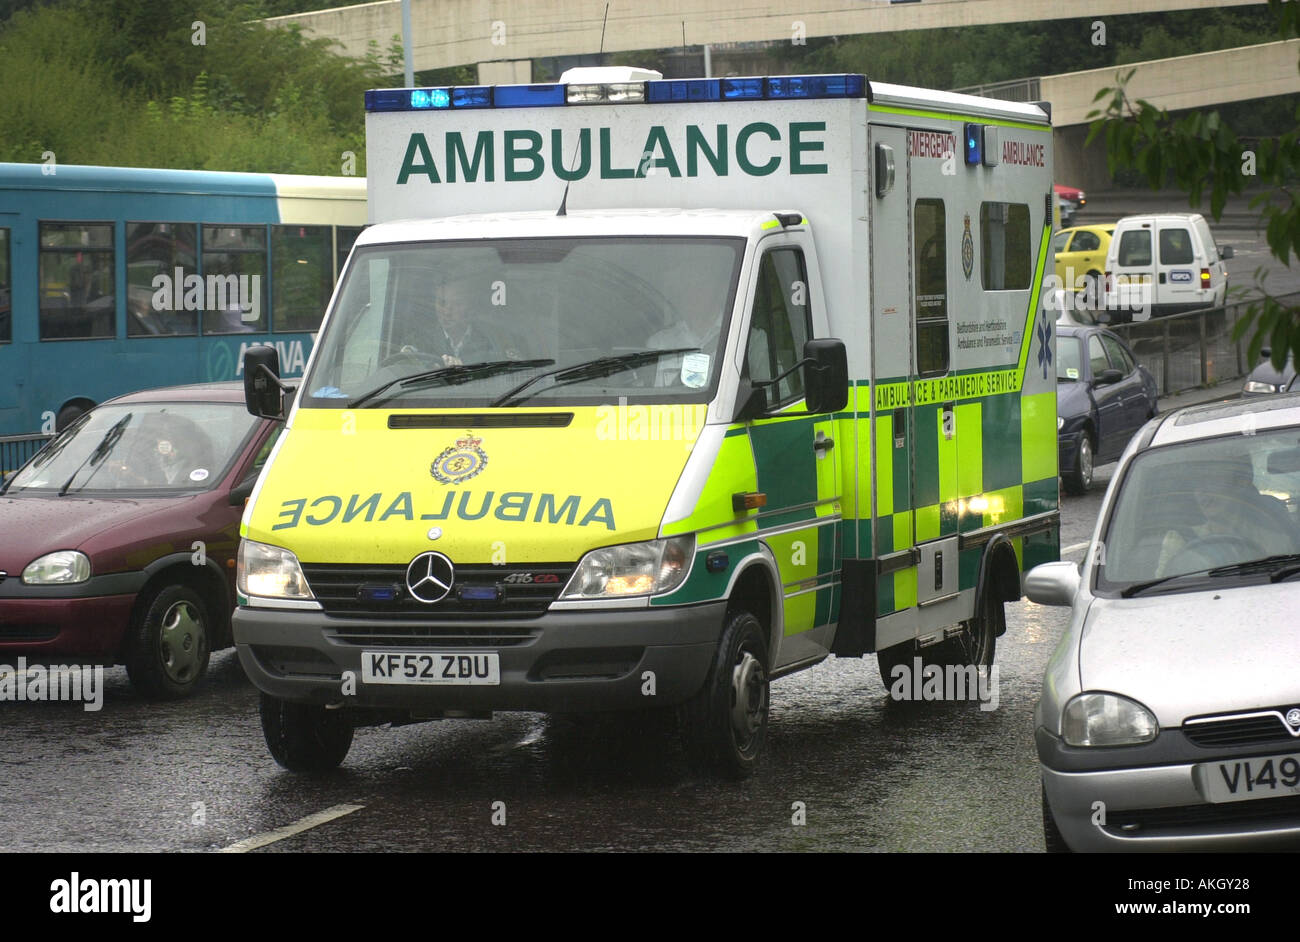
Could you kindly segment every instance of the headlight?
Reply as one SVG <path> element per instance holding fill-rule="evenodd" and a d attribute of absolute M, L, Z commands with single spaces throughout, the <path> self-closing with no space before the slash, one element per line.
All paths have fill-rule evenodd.
<path fill-rule="evenodd" d="M 678 537 L 602 548 L 586 553 L 562 594 L 560 599 L 604 599 L 651 595 L 669 591 L 680 585 L 689 570 L 694 548 L 694 537 Z"/>
<path fill-rule="evenodd" d="M 1154 716 L 1147 708 L 1133 700 L 1112 693 L 1083 693 L 1072 698 L 1065 707 L 1062 722 L 1062 732 L 1065 742 L 1071 746 L 1113 746 L 1137 744 L 1152 741 L 1160 730 Z"/>
<path fill-rule="evenodd" d="M 1279 391 L 1279 387 L 1273 384 L 1257 381 L 1249 381 L 1244 384 L 1244 392 L 1251 393 L 1256 393 L 1271 394 Z"/>
<path fill-rule="evenodd" d="M 64 550 L 50 553 L 38 558 L 26 566 L 22 573 L 21 580 L 24 584 L 39 585 L 62 585 L 86 582 L 90 576 L 90 563 L 88 557 L 79 551 Z"/>
<path fill-rule="evenodd" d="M 1058 415 L 1057 425 L 1058 431 L 1061 431 L 1064 425 L 1064 418 Z"/>
<path fill-rule="evenodd" d="M 314 599 L 295 554 L 285 549 L 248 540 L 242 540 L 238 551 L 237 574 L 238 591 L 245 596 L 255 596 L 267 598 Z"/>

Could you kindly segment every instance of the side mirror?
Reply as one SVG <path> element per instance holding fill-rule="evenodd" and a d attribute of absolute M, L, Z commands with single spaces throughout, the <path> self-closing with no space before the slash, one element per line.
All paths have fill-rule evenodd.
<path fill-rule="evenodd" d="M 1072 606 L 1080 584 L 1080 573 L 1075 563 L 1060 561 L 1040 564 L 1027 573 L 1024 580 L 1024 588 L 1026 596 L 1035 603 L 1054 606 Z"/>
<path fill-rule="evenodd" d="M 1234 251 L 1232 245 L 1225 245 L 1220 247 L 1220 258 L 1225 261 L 1234 258 Z"/>
<path fill-rule="evenodd" d="M 803 353 L 805 364 L 805 399 L 808 412 L 812 414 L 824 414 L 837 412 L 844 409 L 847 403 L 849 386 L 846 349 L 842 340 L 831 338 L 807 340 Z"/>
<path fill-rule="evenodd" d="M 282 418 L 284 409 L 283 396 L 287 389 L 279 380 L 279 358 L 277 350 L 271 346 L 251 346 L 245 350 L 243 362 L 243 373 L 246 408 L 254 416 L 276 419 Z"/>
<path fill-rule="evenodd" d="M 1094 379 L 1094 386 L 1111 385 L 1120 382 L 1123 378 L 1123 373 L 1117 369 L 1110 368 L 1101 371 Z"/>

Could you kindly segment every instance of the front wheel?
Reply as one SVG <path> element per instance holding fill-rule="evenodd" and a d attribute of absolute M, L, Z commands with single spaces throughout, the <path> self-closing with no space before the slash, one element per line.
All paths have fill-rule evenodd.
<path fill-rule="evenodd" d="M 184 585 L 162 586 L 144 599 L 139 607 L 125 655 L 126 668 L 132 684 L 147 697 L 160 700 L 179 699 L 192 694 L 206 672 L 210 654 L 210 616 L 204 600 L 194 589 Z"/>
<path fill-rule="evenodd" d="M 342 710 L 328 710 L 322 706 L 288 702 L 262 693 L 259 706 L 262 727 L 269 751 L 278 764 L 292 772 L 322 772 L 332 770 L 342 763 L 351 746 L 354 730 L 352 723 Z"/>
<path fill-rule="evenodd" d="M 679 709 L 679 719 L 688 749 L 702 766 L 726 778 L 741 779 L 753 774 L 765 741 L 770 699 L 766 636 L 759 620 L 749 612 L 739 611 L 729 614 L 710 672 L 701 691 Z"/>
<path fill-rule="evenodd" d="M 1089 435 L 1086 431 L 1081 438 L 1075 468 L 1063 476 L 1065 487 L 1068 492 L 1075 496 L 1085 495 L 1092 483 L 1094 466 L 1092 446 Z"/>

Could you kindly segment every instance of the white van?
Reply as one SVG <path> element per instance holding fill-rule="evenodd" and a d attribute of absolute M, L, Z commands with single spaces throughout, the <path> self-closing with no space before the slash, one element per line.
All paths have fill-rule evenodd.
<path fill-rule="evenodd" d="M 1154 214 L 1126 216 L 1118 220 L 1108 251 L 1105 274 L 1106 306 L 1111 312 L 1111 321 L 1132 320 L 1222 305 L 1225 301 L 1228 277 L 1225 261 L 1232 257 L 1232 246 L 1217 247 L 1206 220 L 1199 214 Z"/>

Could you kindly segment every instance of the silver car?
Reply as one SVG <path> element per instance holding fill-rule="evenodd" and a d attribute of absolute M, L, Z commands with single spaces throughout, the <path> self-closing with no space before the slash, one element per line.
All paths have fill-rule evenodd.
<path fill-rule="evenodd" d="M 1025 578 L 1026 595 L 1037 603 L 1072 607 L 1070 624 L 1048 665 L 1036 714 L 1036 743 L 1042 772 L 1044 837 L 1049 851 L 1106 851 L 1282 849 L 1300 847 L 1300 395 L 1188 407 L 1147 423 L 1126 448 L 1104 499 L 1089 552 L 1082 563 L 1057 562 L 1036 566 Z"/>

